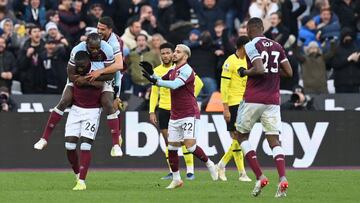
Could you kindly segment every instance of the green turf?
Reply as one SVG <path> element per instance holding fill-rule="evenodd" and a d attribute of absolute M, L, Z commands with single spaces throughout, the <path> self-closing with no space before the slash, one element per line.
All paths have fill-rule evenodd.
<path fill-rule="evenodd" d="M 71 172 L 0 172 L 0 202 L 88 202 L 180 202 L 184 203 L 203 202 L 218 202 L 222 203 L 235 202 L 327 202 L 360 202 L 360 186 L 359 188 L 360 175 L 360 171 L 344 170 L 292 170 L 288 171 L 288 176 L 290 187 L 287 197 L 281 200 L 274 198 L 277 181 L 277 174 L 274 170 L 264 172 L 270 178 L 270 184 L 264 189 L 262 195 L 256 198 L 249 196 L 255 182 L 247 183 L 238 182 L 236 171 L 227 171 L 228 182 L 212 182 L 207 171 L 196 171 L 196 180 L 192 181 L 185 181 L 184 187 L 170 191 L 164 189 L 170 182 L 158 179 L 167 173 L 164 171 L 128 171 L 124 172 L 110 171 L 90 171 L 88 175 L 86 191 L 72 191 L 72 188 L 75 184 L 74 178 Z"/>

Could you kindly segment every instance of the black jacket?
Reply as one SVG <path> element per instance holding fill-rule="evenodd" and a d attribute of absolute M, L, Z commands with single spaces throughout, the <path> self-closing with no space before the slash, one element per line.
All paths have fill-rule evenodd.
<path fill-rule="evenodd" d="M 0 60 L 1 60 L 0 64 L 3 64 L 3 66 L 0 66 L 0 74 L 3 72 L 10 72 L 13 74 L 13 78 L 14 77 L 17 70 L 16 58 L 15 57 L 11 52 L 5 50 L 3 53 L 0 53 Z M 11 89 L 12 81 L 13 80 L 8 80 L 2 79 L 0 76 L 0 86 L 5 86 Z"/>
<path fill-rule="evenodd" d="M 290 34 L 289 29 L 284 26 L 280 23 L 278 26 L 274 27 L 270 27 L 264 34 L 266 37 L 278 42 L 279 43 L 280 43 L 283 47 L 284 45 L 288 39 Z"/>

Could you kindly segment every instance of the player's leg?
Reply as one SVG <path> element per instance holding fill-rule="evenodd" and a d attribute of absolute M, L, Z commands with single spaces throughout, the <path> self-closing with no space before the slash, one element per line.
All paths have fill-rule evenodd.
<path fill-rule="evenodd" d="M 81 109 L 74 105 L 71 108 L 67 118 L 65 130 L 65 147 L 67 151 L 67 157 L 75 175 L 76 181 L 78 181 L 79 175 L 79 164 L 78 153 L 76 149 L 77 144 L 81 133 L 81 115 L 82 115 L 80 110 Z"/>
<path fill-rule="evenodd" d="M 239 143 L 236 139 L 233 139 L 232 145 L 231 145 L 233 157 L 234 157 L 234 161 L 236 165 L 237 169 L 239 173 L 239 180 L 245 182 L 250 182 L 251 180 L 247 175 L 244 164 L 244 156 Z M 231 133 L 234 134 L 234 132 Z"/>
<path fill-rule="evenodd" d="M 285 169 L 285 154 L 283 148 L 281 147 L 281 143 L 279 139 L 279 134 L 281 130 L 281 125 L 280 106 L 276 105 L 267 105 L 267 107 L 263 114 L 261 118 L 261 122 L 263 126 L 267 140 L 272 151 L 275 164 L 278 172 L 279 178 L 279 182 L 277 191 L 274 197 L 285 197 L 287 190 L 288 186 L 288 182 L 286 178 Z"/>
<path fill-rule="evenodd" d="M 78 181 L 79 177 L 79 163 L 78 154 L 76 148 L 78 140 L 78 137 L 76 136 L 66 136 L 65 139 L 65 146 L 67 154 L 67 158 L 72 168 L 76 178 L 76 181 Z"/>
<path fill-rule="evenodd" d="M 186 147 L 189 152 L 206 164 L 211 176 L 214 181 L 218 179 L 218 176 L 215 164 L 212 162 L 204 152 L 202 148 L 197 145 L 196 144 L 196 136 L 199 134 L 200 130 L 200 121 L 197 119 L 189 117 L 190 118 L 184 118 L 182 122 L 182 126 L 181 130 L 183 135 L 184 140 L 183 143 Z"/>
<path fill-rule="evenodd" d="M 182 145 L 182 149 L 183 155 L 185 162 L 187 170 L 186 175 L 186 179 L 189 180 L 193 180 L 195 179 L 194 170 L 194 161 L 193 154 L 187 150 L 186 146 L 184 145 Z"/>
<path fill-rule="evenodd" d="M 241 102 L 239 106 L 236 122 L 235 126 L 236 126 L 235 136 L 240 145 L 243 152 L 248 163 L 255 175 L 257 180 L 254 188 L 252 194 L 253 196 L 257 196 L 261 193 L 261 189 L 268 184 L 268 180 L 263 174 L 260 168 L 256 155 L 256 151 L 252 147 L 249 141 L 249 134 L 255 122 L 259 119 L 261 115 L 264 110 L 263 105 L 259 104 Z"/>
<path fill-rule="evenodd" d="M 158 122 L 160 131 L 165 143 L 166 148 L 165 149 L 165 155 L 166 161 L 168 165 L 169 169 L 169 173 L 165 176 L 160 179 L 165 180 L 173 179 L 172 178 L 172 173 L 171 168 L 169 163 L 168 148 L 168 128 L 170 117 L 170 112 L 171 111 L 160 108 L 158 110 Z"/>
<path fill-rule="evenodd" d="M 222 157 L 219 162 L 218 162 L 216 166 L 217 166 L 217 170 L 218 176 L 221 181 L 227 181 L 227 178 L 225 174 L 226 168 L 227 163 L 233 158 L 232 147 L 232 145 L 231 145 L 226 152 Z"/>
<path fill-rule="evenodd" d="M 168 145 L 168 149 L 169 161 L 172 173 L 172 181 L 167 188 L 168 189 L 174 189 L 183 186 L 183 182 L 181 179 L 179 168 L 179 163 L 178 150 L 181 146 L 180 142 L 183 138 L 181 131 L 182 130 L 180 121 L 174 120 L 170 120 L 169 122 L 168 129 L 169 137 L 168 135 L 168 140 L 169 144 Z"/>
<path fill-rule="evenodd" d="M 231 117 L 229 125 L 228 130 L 230 133 L 233 140 L 231 146 L 231 151 L 234 158 L 235 163 L 239 173 L 239 180 L 247 182 L 252 180 L 247 176 L 245 169 L 244 164 L 243 154 L 238 141 L 235 139 L 235 135 L 234 132 L 236 131 L 235 124 L 237 116 L 237 113 L 239 105 L 234 105 L 229 107 L 230 111 Z"/>
<path fill-rule="evenodd" d="M 66 85 L 64 90 L 60 101 L 50 114 L 46 125 L 43 131 L 42 137 L 41 138 L 38 142 L 34 144 L 34 149 L 41 150 L 45 147 L 46 147 L 47 143 L 52 132 L 55 127 L 60 121 L 61 120 L 65 110 L 72 102 L 73 90 L 72 83 Z"/>
<path fill-rule="evenodd" d="M 114 109 L 113 104 L 113 92 L 111 91 L 103 91 L 101 98 L 101 102 L 103 109 L 107 116 L 107 123 L 110 129 L 111 134 L 112 138 L 112 142 L 113 146 L 111 150 L 111 156 L 116 157 L 122 156 L 123 154 L 120 147 L 119 142 L 119 136 L 120 136 L 118 112 Z M 107 86 L 107 83 L 105 83 L 105 86 Z"/>
<path fill-rule="evenodd" d="M 94 140 L 84 137 L 80 137 L 80 162 L 79 179 L 76 185 L 73 189 L 74 190 L 86 190 L 86 186 L 85 181 L 90 164 L 91 160 L 91 149 L 93 141 Z"/>

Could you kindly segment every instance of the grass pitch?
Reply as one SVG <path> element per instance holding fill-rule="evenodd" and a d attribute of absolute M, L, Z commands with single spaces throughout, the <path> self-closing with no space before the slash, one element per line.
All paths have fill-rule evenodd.
<path fill-rule="evenodd" d="M 58 172 L 0 172 L 0 202 L 79 202 L 167 202 L 171 203 L 176 202 L 180 202 L 184 203 L 191 202 L 218 202 L 222 203 L 235 202 L 308 202 L 360 202 L 360 172 L 357 170 L 288 170 L 289 187 L 288 197 L 281 199 L 274 198 L 277 182 L 277 174 L 275 170 L 266 170 L 265 173 L 270 179 L 270 184 L 265 188 L 260 196 L 256 198 L 252 197 L 250 194 L 254 185 L 254 178 L 249 169 L 249 174 L 253 181 L 249 183 L 239 182 L 237 172 L 231 170 L 227 171 L 228 182 L 212 182 L 207 171 L 203 170 L 195 171 L 196 179 L 192 181 L 184 180 L 184 187 L 170 191 L 164 188 L 171 182 L 159 179 L 168 172 L 166 171 L 108 171 L 90 170 L 88 174 L 86 191 L 71 191 L 75 184 L 74 176 L 70 171 Z M 186 174 L 182 174 L 183 180 Z"/>

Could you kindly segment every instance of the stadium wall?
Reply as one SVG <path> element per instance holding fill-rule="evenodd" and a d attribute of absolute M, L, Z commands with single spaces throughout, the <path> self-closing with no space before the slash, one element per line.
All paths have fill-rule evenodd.
<path fill-rule="evenodd" d="M 328 167 L 343 166 L 359 166 L 360 160 L 360 150 L 359 146 L 360 140 L 359 134 L 360 130 L 360 112 L 354 111 L 315 111 L 313 112 L 282 112 L 283 121 L 281 139 L 286 155 L 287 166 L 298 168 L 307 168 L 313 166 L 324 166 Z M 55 129 L 48 146 L 44 151 L 35 151 L 32 146 L 39 138 L 49 113 L 0 113 L 0 168 L 67 168 L 68 164 L 66 159 L 63 138 L 66 115 L 59 125 Z M 148 112 L 127 112 L 123 114 L 122 134 L 124 139 L 123 148 L 126 155 L 121 158 L 110 158 L 111 138 L 106 123 L 105 117 L 103 115 L 93 150 L 93 156 L 92 167 L 107 168 L 167 168 L 163 153 L 164 144 L 159 132 L 155 126 L 148 122 Z M 202 113 L 201 118 L 202 131 L 198 138 L 198 143 L 211 158 L 217 162 L 232 142 L 228 132 L 222 114 L 210 114 Z M 257 150 L 260 163 L 264 166 L 273 166 L 270 148 L 264 138 L 260 124 L 256 124 L 250 135 L 250 141 Z M 203 167 L 203 163 L 195 162 L 196 166 Z"/>

